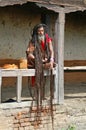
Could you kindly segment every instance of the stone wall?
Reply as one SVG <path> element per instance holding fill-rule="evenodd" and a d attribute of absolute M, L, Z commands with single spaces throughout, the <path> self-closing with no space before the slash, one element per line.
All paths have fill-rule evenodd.
<path fill-rule="evenodd" d="M 86 21 L 86 11 L 82 12 L 76 12 L 68 14 L 66 14 L 65 25 L 65 36 L 64 51 L 64 59 L 67 60 L 86 60 L 86 23 L 85 25 Z"/>
<path fill-rule="evenodd" d="M 0 38 L 1 39 L 0 42 L 0 59 L 8 59 L 6 58 L 17 59 L 24 58 L 26 57 L 26 53 L 25 52 L 29 41 L 31 37 L 31 34 L 33 27 L 36 23 L 40 23 L 40 14 L 31 12 L 30 13 L 29 9 L 27 9 L 19 7 L 3 7 L 5 8 L 0 8 Z M 35 21 L 34 19 L 35 17 Z"/>

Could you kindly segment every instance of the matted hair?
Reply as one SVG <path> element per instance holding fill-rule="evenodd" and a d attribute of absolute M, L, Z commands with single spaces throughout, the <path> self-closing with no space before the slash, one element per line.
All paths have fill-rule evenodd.
<path fill-rule="evenodd" d="M 37 32 L 39 28 L 43 27 L 44 29 L 44 33 L 47 33 L 48 27 L 46 24 L 39 23 L 41 24 L 37 24 L 33 29 L 32 36 L 35 35 L 37 35 Z"/>

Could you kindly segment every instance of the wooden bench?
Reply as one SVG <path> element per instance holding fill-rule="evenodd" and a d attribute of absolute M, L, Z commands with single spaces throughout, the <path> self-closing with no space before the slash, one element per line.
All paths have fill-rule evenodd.
<path fill-rule="evenodd" d="M 17 102 L 21 102 L 21 98 L 22 84 L 22 77 L 27 76 L 25 77 L 31 76 L 35 76 L 35 69 L 0 69 L 0 104 L 1 102 L 1 93 L 2 79 L 4 77 L 17 77 Z M 57 71 L 58 67 L 57 65 L 54 69 L 53 67 L 53 75 L 55 75 L 55 79 L 54 77 L 55 81 L 54 79 L 55 83 L 55 92 L 54 97 L 57 98 L 57 97 L 58 93 L 57 95 L 58 90 L 57 86 L 58 88 L 58 78 L 57 73 L 58 75 L 58 69 Z M 44 70 L 44 74 L 45 76 L 50 75 L 50 70 Z"/>
<path fill-rule="evenodd" d="M 64 67 L 64 71 L 86 71 L 86 66 L 72 66 L 70 67 Z"/>

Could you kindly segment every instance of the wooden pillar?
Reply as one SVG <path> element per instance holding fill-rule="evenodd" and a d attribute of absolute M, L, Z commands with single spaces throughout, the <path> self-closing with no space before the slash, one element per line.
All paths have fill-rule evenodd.
<path fill-rule="evenodd" d="M 0 68 L 0 102 L 1 104 L 1 92 L 2 80 L 2 74 L 1 73 L 2 73 Z"/>
<path fill-rule="evenodd" d="M 58 83 L 57 87 L 58 85 L 57 96 L 57 100 L 58 104 L 63 104 L 64 100 L 64 30 L 65 18 L 65 14 L 63 9 L 57 16 L 56 22 L 55 25 L 55 52 L 56 54 L 55 55 L 56 59 L 55 59 L 58 64 L 58 70 L 57 68 L 58 73 L 57 71 L 58 75 L 58 80 L 57 85 Z"/>

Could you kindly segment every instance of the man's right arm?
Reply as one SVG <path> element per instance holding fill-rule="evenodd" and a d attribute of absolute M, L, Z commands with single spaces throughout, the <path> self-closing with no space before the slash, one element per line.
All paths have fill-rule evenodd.
<path fill-rule="evenodd" d="M 33 59 L 35 58 L 33 54 L 35 48 L 32 43 L 29 43 L 29 44 L 26 51 L 27 56 Z"/>

